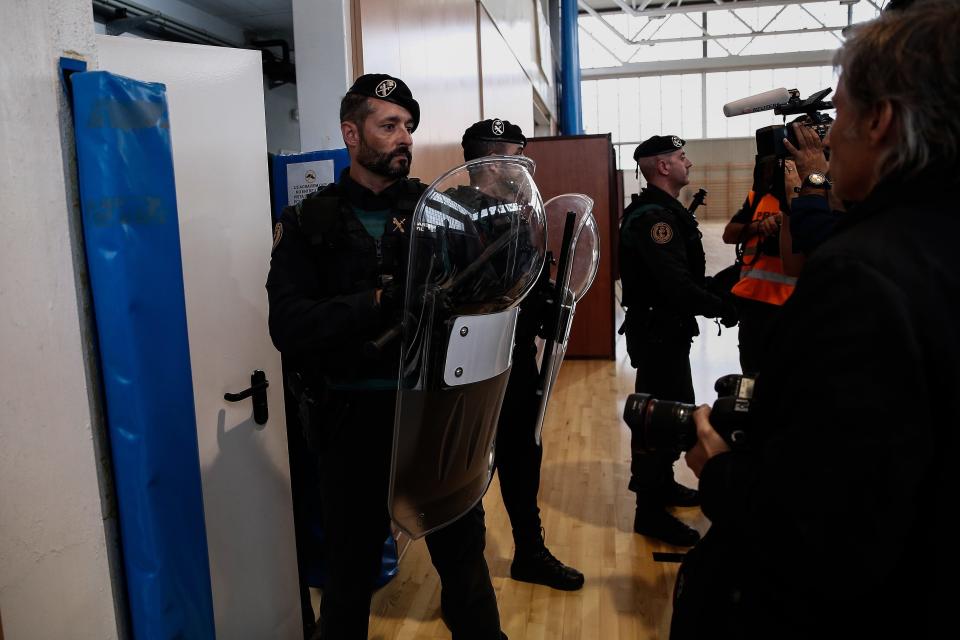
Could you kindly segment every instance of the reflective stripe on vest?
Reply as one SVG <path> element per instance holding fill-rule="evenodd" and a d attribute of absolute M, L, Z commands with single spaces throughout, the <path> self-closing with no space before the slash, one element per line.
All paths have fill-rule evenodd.
<path fill-rule="evenodd" d="M 760 235 L 754 235 L 746 243 L 743 253 L 747 260 L 741 271 L 741 278 L 731 291 L 735 296 L 781 306 L 792 294 L 797 278 L 784 274 L 782 259 L 778 256 L 768 256 L 759 251 Z M 775 196 L 766 193 L 760 201 L 755 211 L 751 222 L 759 221 L 766 217 L 780 212 L 779 202 Z M 755 194 L 752 190 L 748 196 L 748 201 L 752 204 Z"/>

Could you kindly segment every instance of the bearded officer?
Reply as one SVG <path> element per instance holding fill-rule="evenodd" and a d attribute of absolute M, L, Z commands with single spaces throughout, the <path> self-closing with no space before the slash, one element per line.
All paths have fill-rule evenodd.
<path fill-rule="evenodd" d="M 276 347 L 283 353 L 288 379 L 293 381 L 307 431 L 319 458 L 319 479 L 328 573 L 321 603 L 318 638 L 333 640 L 367 638 L 371 591 L 380 567 L 383 544 L 390 531 L 387 504 L 399 356 L 399 340 L 374 357 L 364 357 L 364 345 L 395 324 L 402 305 L 402 288 L 412 212 L 425 186 L 407 177 L 412 159 L 413 133 L 419 124 L 420 108 L 404 81 L 381 73 L 360 76 L 340 102 L 341 133 L 352 162 L 336 183 L 323 188 L 294 207 L 286 208 L 277 226 L 268 282 L 270 334 Z M 441 578 L 441 610 L 456 639 L 498 640 L 505 637 L 500 630 L 496 601 L 484 555 L 484 513 L 479 505 L 449 526 L 425 537 L 431 558 Z"/>
<path fill-rule="evenodd" d="M 549 279 L 549 268 L 545 268 L 536 286 L 524 299 L 520 306 L 516 329 L 511 371 L 498 423 L 495 461 L 500 480 L 500 490 L 511 524 L 515 547 L 510 573 L 514 580 L 545 585 L 555 589 L 569 591 L 580 589 L 584 582 L 584 574 L 558 560 L 545 545 L 537 498 L 542 460 L 542 447 L 536 443 L 535 431 L 540 401 L 537 391 L 539 374 L 536 361 L 536 339 L 548 317 L 548 306 L 552 291 Z M 465 161 L 496 155 L 506 156 L 521 155 L 527 141 L 520 127 L 505 120 L 494 118 L 474 123 L 463 133 L 462 144 Z M 473 207 L 480 209 L 485 198 L 496 201 L 499 184 L 502 179 L 495 166 L 478 168 L 471 172 L 471 187 L 456 190 L 456 197 L 472 198 L 478 202 Z"/>
<path fill-rule="evenodd" d="M 653 395 L 657 399 L 694 403 L 694 394 L 689 359 L 692 338 L 700 333 L 694 316 L 723 317 L 724 323 L 730 325 L 735 315 L 731 305 L 705 289 L 705 256 L 696 219 L 677 199 L 681 188 L 689 183 L 689 171 L 692 166 L 684 151 L 685 141 L 676 136 L 652 136 L 637 147 L 633 156 L 648 184 L 625 210 L 620 229 L 620 264 L 622 288 L 622 304 L 627 309 L 624 327 L 631 364 L 637 369 L 635 392 Z M 638 434 L 633 433 L 630 488 L 636 495 L 635 532 L 678 546 L 692 546 L 700 539 L 699 533 L 667 512 L 667 506 L 693 506 L 699 504 L 698 492 L 676 483 L 672 466 L 679 456 L 679 450 L 644 452 L 637 447 Z"/>

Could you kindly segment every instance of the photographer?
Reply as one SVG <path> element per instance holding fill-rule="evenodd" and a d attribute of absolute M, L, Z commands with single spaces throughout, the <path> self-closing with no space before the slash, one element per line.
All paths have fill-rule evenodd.
<path fill-rule="evenodd" d="M 785 306 L 777 338 L 762 362 L 748 428 L 751 446 L 732 446 L 713 429 L 707 407 L 696 410 L 698 441 L 686 455 L 688 464 L 699 476 L 703 509 L 714 527 L 688 556 L 677 579 L 672 638 L 933 638 L 953 627 L 949 585 L 958 559 L 952 529 L 938 511 L 956 499 L 953 465 L 958 421 L 951 401 L 960 396 L 960 336 L 944 302 L 960 300 L 960 216 L 953 192 L 960 184 L 960 47 L 955 31 L 960 19 L 958 3 L 927 0 L 856 27 L 834 60 L 842 72 L 835 100 L 837 118 L 826 140 L 836 196 L 852 204 L 827 240 L 808 259 L 793 295 Z"/>
<path fill-rule="evenodd" d="M 780 248 L 785 274 L 799 276 L 806 256 L 829 237 L 843 210 L 843 204 L 834 196 L 829 179 L 829 166 L 820 137 L 810 128 L 799 122 L 790 124 L 797 139 L 797 147 L 785 138 L 784 147 L 792 154 L 785 171 L 785 193 L 788 200 L 780 236 Z"/>

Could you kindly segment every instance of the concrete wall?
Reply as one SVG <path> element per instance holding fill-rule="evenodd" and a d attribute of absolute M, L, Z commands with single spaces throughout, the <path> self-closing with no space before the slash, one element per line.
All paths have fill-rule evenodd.
<path fill-rule="evenodd" d="M 297 97 L 300 117 L 299 124 L 301 151 L 310 151 L 343 148 L 339 124 L 339 102 L 353 80 L 353 54 L 351 42 L 351 0 L 326 0 L 320 3 L 313 0 L 293 0 L 293 8 L 297 82 Z"/>
<path fill-rule="evenodd" d="M 293 117 L 298 105 L 297 84 L 288 83 L 274 89 L 270 89 L 266 77 L 264 77 L 264 103 L 266 124 L 267 146 L 268 151 L 273 153 L 288 152 L 297 152 L 301 150 L 300 128 L 298 120 Z"/>
<path fill-rule="evenodd" d="M 57 72 L 58 57 L 69 54 L 95 64 L 93 20 L 89 0 L 0 1 L 0 39 L 4 44 L 4 59 L 0 66 L 0 124 L 0 205 L 4 222 L 0 240 L 0 421 L 0 607 L 5 640 L 44 638 L 115 638 L 118 634 L 104 520 L 111 515 L 101 498 L 97 433 L 103 428 L 91 407 L 98 404 L 84 288 L 77 274 L 82 273 L 72 128 Z"/>

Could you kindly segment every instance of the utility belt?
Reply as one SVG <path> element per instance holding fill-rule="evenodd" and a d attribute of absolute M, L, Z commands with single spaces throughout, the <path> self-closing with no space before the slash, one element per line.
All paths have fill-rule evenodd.
<path fill-rule="evenodd" d="M 621 335 L 626 334 L 629 342 L 631 338 L 661 342 L 674 340 L 685 342 L 699 334 L 699 328 L 694 317 L 682 315 L 671 311 L 641 305 L 630 307 L 627 311 L 625 320 L 619 331 Z"/>
<path fill-rule="evenodd" d="M 320 375 L 307 375 L 297 371 L 291 371 L 285 378 L 288 387 L 296 402 L 296 410 L 302 433 L 310 449 L 315 452 L 320 452 L 330 433 L 338 429 L 352 407 L 393 407 L 396 399 L 396 381 L 361 380 L 346 382 L 331 381 L 329 377 Z M 391 384 L 388 389 L 380 382 Z"/>

